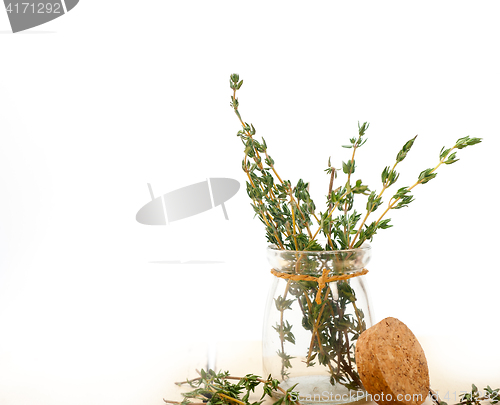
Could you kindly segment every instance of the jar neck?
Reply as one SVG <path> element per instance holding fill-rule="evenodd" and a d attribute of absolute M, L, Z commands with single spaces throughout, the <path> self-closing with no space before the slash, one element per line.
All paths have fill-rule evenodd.
<path fill-rule="evenodd" d="M 321 276 L 326 269 L 330 276 L 337 275 L 352 274 L 360 272 L 366 268 L 371 256 L 371 247 L 349 250 L 337 251 L 302 252 L 296 251 L 279 250 L 270 247 L 268 250 L 268 260 L 270 265 L 278 272 L 292 274 L 302 274 L 314 276 Z"/>

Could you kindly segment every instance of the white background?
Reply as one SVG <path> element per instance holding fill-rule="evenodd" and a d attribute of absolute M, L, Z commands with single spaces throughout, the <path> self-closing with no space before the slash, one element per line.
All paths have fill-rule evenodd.
<path fill-rule="evenodd" d="M 315 2 L 83 1 L 66 16 L 23 33 L 12 35 L 6 14 L 0 12 L 0 142 L 0 401 L 1 405 L 132 404 L 159 404 L 169 378 L 176 378 L 169 357 L 181 347 L 197 348 L 208 340 L 243 341 L 260 339 L 261 319 L 271 275 L 265 257 L 266 242 L 261 224 L 253 215 L 244 188 L 226 204 L 230 221 L 226 221 L 220 208 L 160 228 L 136 223 L 134 214 L 149 200 L 148 181 L 157 195 L 212 177 L 231 177 L 244 183 L 238 121 L 230 107 L 229 75 L 237 71 L 245 81 L 239 95 L 241 115 L 265 138 L 280 174 L 294 183 L 300 178 L 307 180 L 320 211 L 329 181 L 324 172 L 329 156 L 338 168 L 351 152 L 340 147 L 357 133 L 357 121 L 371 122 L 366 145 L 358 151 L 356 175 L 373 188 L 380 189 L 380 173 L 409 138 L 419 135 L 410 155 L 401 165 L 400 186 L 413 184 L 421 170 L 436 165 L 440 149 L 467 135 L 484 138 L 484 143 L 459 151 L 460 162 L 440 168 L 436 180 L 415 189 L 416 201 L 408 208 L 392 213 L 394 227 L 375 236 L 369 280 L 377 321 L 387 316 L 397 317 L 425 340 L 426 350 L 443 357 L 431 370 L 431 378 L 452 383 L 500 386 L 499 322 L 498 201 L 496 197 L 499 141 L 499 7 L 496 2 Z M 224 263 L 207 265 L 169 265 L 150 262 L 170 260 L 210 260 Z M 185 354 L 190 366 L 195 354 Z"/>

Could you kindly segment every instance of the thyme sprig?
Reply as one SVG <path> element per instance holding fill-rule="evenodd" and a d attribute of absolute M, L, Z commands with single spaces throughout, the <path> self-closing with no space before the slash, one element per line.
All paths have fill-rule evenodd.
<path fill-rule="evenodd" d="M 280 398 L 272 404 L 274 405 L 300 405 L 298 393 L 294 391 L 295 385 L 286 390 L 279 387 L 279 380 L 273 379 L 270 374 L 266 380 L 254 374 L 248 374 L 243 377 L 239 377 L 231 376 L 228 371 L 215 372 L 214 370 L 199 371 L 200 377 L 182 382 L 175 383 L 180 386 L 186 384 L 195 390 L 182 394 L 184 398 L 181 402 L 168 400 L 163 399 L 166 404 L 183 405 L 258 405 L 263 403 L 265 398 L 278 394 Z M 251 395 L 259 385 L 262 385 L 263 393 L 259 401 L 253 402 L 249 401 Z M 233 383 L 230 381 L 238 381 Z"/>
<path fill-rule="evenodd" d="M 370 123 L 358 123 L 358 135 L 349 139 L 349 144 L 343 146 L 352 150 L 351 158 L 346 162 L 342 162 L 342 171 L 347 177 L 344 184 L 334 189 L 333 184 L 339 170 L 333 168 L 329 159 L 326 171 L 331 177 L 327 197 L 327 208 L 325 212 L 316 213 L 316 206 L 309 193 L 309 184 L 301 179 L 293 187 L 290 180 L 285 180 L 278 174 L 274 160 L 268 153 L 268 147 L 264 138 L 260 142 L 255 139 L 256 130 L 254 125 L 244 121 L 239 110 L 239 103 L 236 93 L 244 85 L 238 74 L 231 74 L 230 79 L 230 86 L 233 91 L 230 104 L 237 116 L 242 127 L 238 134 L 244 145 L 244 156 L 242 167 L 247 176 L 247 192 L 251 199 L 254 212 L 265 225 L 267 240 L 283 249 L 301 251 L 350 249 L 359 247 L 366 241 L 371 241 L 378 230 L 391 227 L 390 218 L 385 218 L 389 211 L 406 207 L 415 200 L 411 192 L 416 186 L 427 183 L 437 176 L 437 169 L 442 165 L 449 165 L 458 161 L 457 151 L 479 143 L 483 139 L 466 136 L 458 139 L 451 148 L 443 147 L 439 154 L 439 160 L 436 166 L 422 171 L 413 185 L 399 188 L 389 200 L 385 209 L 378 219 L 368 224 L 367 220 L 383 203 L 382 198 L 387 189 L 397 182 L 399 174 L 395 169 L 406 157 L 416 140 L 416 136 L 407 141 L 398 153 L 394 165 L 384 167 L 381 175 L 382 187 L 380 192 L 373 191 L 359 179 L 353 182 L 356 166 L 355 156 L 357 150 L 367 142 L 366 134 Z M 355 195 L 367 196 L 366 211 L 364 215 L 353 209 Z M 316 240 L 321 233 L 328 242 L 322 247 Z M 319 226 L 314 233 L 311 229 L 313 225 Z M 333 216 L 337 209 L 341 214 Z"/>
<path fill-rule="evenodd" d="M 269 376 L 266 380 L 254 374 L 248 374 L 243 377 L 230 376 L 229 371 L 216 372 L 212 370 L 205 371 L 201 370 L 198 378 L 175 383 L 179 386 L 188 385 L 195 390 L 182 394 L 184 398 L 181 402 L 163 399 L 166 404 L 181 405 L 259 405 L 263 403 L 266 397 L 272 397 L 275 393 L 280 393 L 279 398 L 273 405 L 301 405 L 298 400 L 300 393 L 294 390 L 295 386 L 291 387 L 286 391 L 279 386 L 279 381 Z M 483 389 L 484 393 L 480 393 L 476 385 L 472 384 L 471 391 L 459 395 L 459 401 L 456 405 L 483 405 L 484 400 L 492 405 L 500 403 L 500 388 L 492 389 L 489 385 Z M 259 401 L 249 402 L 250 395 L 255 392 L 255 388 L 262 384 L 263 393 Z M 448 405 L 445 401 L 441 401 L 437 393 L 432 388 L 429 392 L 432 402 L 436 405 Z M 237 381 L 231 384 L 230 380 Z"/>
<path fill-rule="evenodd" d="M 483 395 L 479 392 L 478 387 L 474 384 L 472 384 L 471 391 L 461 394 L 459 397 L 460 402 L 454 405 L 482 405 L 482 401 L 488 401 L 492 405 L 494 405 L 500 402 L 500 388 L 492 389 L 489 385 L 483 389 L 484 393 Z M 440 400 L 438 394 L 434 391 L 430 389 L 430 396 L 435 405 L 449 405 L 445 402 Z"/>

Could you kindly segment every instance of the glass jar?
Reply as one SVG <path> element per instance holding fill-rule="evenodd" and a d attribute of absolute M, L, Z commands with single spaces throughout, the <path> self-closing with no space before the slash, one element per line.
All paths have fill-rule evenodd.
<path fill-rule="evenodd" d="M 293 391 L 300 393 L 299 401 L 304 404 L 322 403 L 329 404 L 341 404 L 363 400 L 366 394 L 356 369 L 355 358 L 355 343 L 360 334 L 372 324 L 371 308 L 366 288 L 365 269 L 371 255 L 371 246 L 365 243 L 361 248 L 335 251 L 300 251 L 281 250 L 274 246 L 269 246 L 267 257 L 272 267 L 273 282 L 267 301 L 263 334 L 263 358 L 264 374 L 280 380 L 280 387 L 287 390 L 296 385 Z"/>

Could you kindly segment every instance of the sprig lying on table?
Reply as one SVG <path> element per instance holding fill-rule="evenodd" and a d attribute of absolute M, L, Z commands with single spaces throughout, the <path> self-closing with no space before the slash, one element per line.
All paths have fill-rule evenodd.
<path fill-rule="evenodd" d="M 275 393 L 282 396 L 272 405 L 301 405 L 298 399 L 300 394 L 293 390 L 296 385 L 292 386 L 286 391 L 279 386 L 279 381 L 270 376 L 265 380 L 253 374 L 248 374 L 243 377 L 231 376 L 228 371 L 218 372 L 211 370 L 206 371 L 200 370 L 200 377 L 175 384 L 180 386 L 186 384 L 195 390 L 182 394 L 185 399 L 181 402 L 163 399 L 166 404 L 181 405 L 259 405 L 263 403 L 266 396 L 271 397 Z M 484 390 L 485 394 L 481 395 L 476 385 L 472 383 L 472 388 L 470 392 L 460 395 L 460 402 L 454 405 L 481 405 L 483 401 L 488 401 L 492 405 L 498 404 L 500 400 L 500 388 L 493 389 L 488 385 Z M 263 387 L 263 394 L 258 402 L 249 402 L 249 397 L 261 383 Z M 437 405 L 447 405 L 447 403 L 440 400 L 438 394 L 431 389 L 430 394 L 431 400 Z M 233 384 L 228 380 L 238 381 Z"/>
<path fill-rule="evenodd" d="M 263 403 L 266 396 L 271 397 L 273 393 L 284 395 L 272 404 L 274 405 L 301 405 L 298 400 L 298 393 L 293 391 L 296 385 L 292 386 L 286 391 L 279 386 L 279 381 L 270 376 L 265 380 L 253 374 L 248 374 L 243 377 L 230 376 L 228 371 L 220 372 L 216 373 L 214 370 L 203 371 L 199 371 L 200 377 L 182 382 L 175 383 L 180 386 L 186 384 L 195 389 L 187 393 L 183 393 L 184 399 L 182 402 L 166 400 L 163 401 L 169 404 L 180 405 L 259 405 Z M 250 394 L 254 392 L 256 387 L 263 384 L 263 394 L 259 401 L 253 402 L 249 402 Z M 234 384 L 228 380 L 233 380 L 238 381 Z"/>
<path fill-rule="evenodd" d="M 488 385 L 484 390 L 485 394 L 481 395 L 476 385 L 472 383 L 472 387 L 470 392 L 462 394 L 459 398 L 460 402 L 454 405 L 481 405 L 482 401 L 487 401 L 488 399 L 490 404 L 494 405 L 500 402 L 500 388 L 493 389 Z M 445 402 L 440 400 L 436 392 L 430 390 L 431 398 L 433 402 L 437 405 L 449 405 Z"/>

